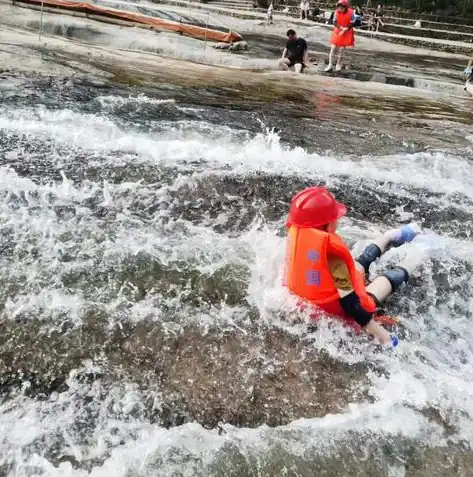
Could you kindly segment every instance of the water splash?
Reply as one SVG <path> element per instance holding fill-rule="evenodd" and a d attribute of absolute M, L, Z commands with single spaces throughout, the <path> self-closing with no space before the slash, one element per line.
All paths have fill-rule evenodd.
<path fill-rule="evenodd" d="M 255 321 L 300 337 L 308 353 L 312 349 L 348 366 L 369 365 L 367 386 L 353 379 L 353 386 L 371 398 L 349 403 L 338 412 L 315 419 L 300 419 L 282 427 L 248 429 L 222 425 L 221 429 L 206 430 L 196 423 L 165 429 L 148 417 L 161 406 L 159 382 L 143 388 L 112 365 L 112 351 L 71 369 L 65 388 L 38 399 L 29 395 L 28 378 L 0 404 L 0 463 L 9 475 L 152 475 L 158 470 L 172 476 L 178 469 L 191 475 L 209 475 L 220 457 L 232 463 L 232 452 L 243 457 L 249 467 L 261 465 L 279 449 L 287 459 L 311 454 L 325 457 L 340 451 L 347 442 L 356 447 L 351 436 L 373 436 L 378 440 L 411 439 L 428 446 L 444 445 L 448 436 L 451 442 L 471 442 L 471 416 L 473 412 L 472 370 L 471 287 L 466 277 L 471 269 L 472 241 L 460 231 L 457 215 L 438 215 L 436 226 L 448 232 L 437 235 L 422 277 L 391 306 L 403 316 L 407 338 L 394 355 L 379 354 L 364 337 L 351 336 L 337 324 L 324 322 L 311 334 L 297 322 L 301 317 L 280 281 L 285 244 L 280 232 L 289 198 L 302 184 L 325 182 L 345 196 L 355 213 L 342 224 L 342 233 L 352 242 L 366 243 L 392 222 L 406 220 L 406 201 L 415 201 L 417 207 L 407 212 L 425 220 L 433 210 L 461 210 L 465 228 L 471 223 L 472 176 L 468 160 L 438 153 L 356 158 L 314 154 L 286 145 L 274 131 L 250 136 L 201 121 L 196 131 L 194 122 L 162 126 L 162 135 L 124 118 L 121 123 L 107 115 L 108 109 L 134 103 L 178 108 L 174 102 L 111 96 L 97 100 L 104 109 L 94 114 L 43 107 L 1 108 L 0 113 L 0 141 L 4 157 L 0 173 L 1 266 L 3 322 L 8 329 L 20 321 L 34 332 L 56 333 L 64 327 L 94 326 L 104 334 L 152 322 L 177 335 L 189 324 L 201 327 L 203 335 L 213 327 L 250 334 Z M 373 271 L 377 273 L 401 256 L 393 251 Z M 403 466 L 384 460 L 384 471 L 400 475 Z M 365 207 L 366 195 L 371 197 L 367 215 L 356 216 L 356 207 Z M 387 215 L 370 204 L 387 205 Z M 22 174 L 17 162 L 32 173 Z"/>

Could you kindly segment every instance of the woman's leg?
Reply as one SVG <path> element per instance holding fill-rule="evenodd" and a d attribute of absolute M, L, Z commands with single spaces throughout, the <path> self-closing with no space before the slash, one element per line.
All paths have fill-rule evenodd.
<path fill-rule="evenodd" d="M 336 70 L 339 71 L 342 69 L 343 63 L 343 59 L 344 55 L 345 47 L 340 47 L 339 50 L 338 57 L 337 61 Z"/>
<path fill-rule="evenodd" d="M 329 55 L 329 63 L 327 67 L 325 69 L 326 72 L 331 71 L 333 68 L 333 61 L 335 53 L 336 47 L 335 45 L 332 45 L 331 48 Z"/>

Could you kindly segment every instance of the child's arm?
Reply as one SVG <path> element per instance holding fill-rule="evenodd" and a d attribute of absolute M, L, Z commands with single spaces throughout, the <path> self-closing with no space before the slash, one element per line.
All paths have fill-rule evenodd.
<path fill-rule="evenodd" d="M 373 319 L 373 313 L 363 309 L 360 303 L 360 306 L 353 309 L 352 313 L 350 315 L 366 332 L 374 336 L 378 342 L 384 345 L 392 343 L 392 339 L 390 333 L 381 325 Z M 348 268 L 341 258 L 334 256 L 328 256 L 328 262 L 330 270 L 335 286 L 338 290 L 340 297 L 342 298 L 354 292 L 354 288 L 350 278 Z"/>
<path fill-rule="evenodd" d="M 385 328 L 373 319 L 371 319 L 369 323 L 364 327 L 365 331 L 372 335 L 382 344 L 390 344 L 392 341 L 391 335 L 389 333 Z"/>

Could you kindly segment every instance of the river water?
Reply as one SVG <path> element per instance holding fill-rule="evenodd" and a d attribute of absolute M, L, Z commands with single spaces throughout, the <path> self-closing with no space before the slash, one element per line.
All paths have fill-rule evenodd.
<path fill-rule="evenodd" d="M 383 476 L 472 475 L 473 461 L 469 450 L 473 440 L 472 255 L 473 168 L 470 147 L 439 150 L 392 145 L 392 153 L 374 154 L 384 136 L 366 131 L 365 144 L 355 155 L 326 146 L 330 138 L 314 135 L 307 141 L 297 120 L 233 108 L 202 106 L 176 96 L 170 88 L 157 88 L 154 93 L 67 81 L 50 81 L 4 75 L 1 82 L 0 127 L 0 263 L 2 316 L 0 323 L 0 476 L 60 476 Z M 366 337 L 353 335 L 333 322 L 310 328 L 281 284 L 284 249 L 284 224 L 291 195 L 307 185 L 326 183 L 350 207 L 349 217 L 341 221 L 341 233 L 359 249 L 383 229 L 415 219 L 438 235 L 419 276 L 389 304 L 389 312 L 402 317 L 401 344 L 396 352 L 380 352 Z M 388 253 L 375 272 L 399 260 L 402 250 Z"/>

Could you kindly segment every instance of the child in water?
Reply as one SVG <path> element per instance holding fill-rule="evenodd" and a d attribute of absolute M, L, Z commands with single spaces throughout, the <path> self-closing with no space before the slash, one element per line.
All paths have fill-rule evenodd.
<path fill-rule="evenodd" d="M 338 220 L 346 214 L 347 210 L 344 204 L 338 203 L 325 187 L 311 187 L 300 192 L 292 199 L 287 226 L 288 230 L 286 262 L 286 284 L 293 293 L 319 307 L 327 313 L 352 319 L 367 332 L 372 335 L 382 344 L 398 345 L 397 337 L 390 335 L 386 329 L 374 320 L 377 308 L 383 302 L 404 283 L 408 282 L 410 275 L 423 259 L 422 253 L 418 251 L 407 258 L 402 265 L 398 266 L 375 278 L 372 282 L 365 286 L 371 264 L 391 247 L 398 247 L 413 240 L 420 232 L 420 228 L 414 223 L 387 232 L 365 248 L 362 254 L 355 260 L 342 240 L 337 234 Z"/>

